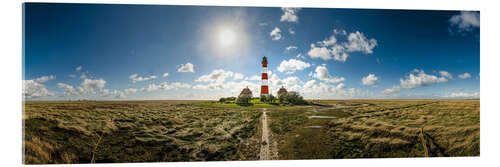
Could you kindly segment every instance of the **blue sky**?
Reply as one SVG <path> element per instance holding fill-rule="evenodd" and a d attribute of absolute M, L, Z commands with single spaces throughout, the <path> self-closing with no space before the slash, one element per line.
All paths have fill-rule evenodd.
<path fill-rule="evenodd" d="M 29 100 L 57 100 L 80 99 L 113 100 L 190 99 L 217 99 L 224 96 L 237 96 L 243 87 L 249 86 L 257 97 L 259 90 L 260 61 L 263 55 L 269 57 L 270 85 L 273 95 L 281 86 L 300 92 L 305 98 L 336 99 L 426 98 L 479 98 L 479 63 L 480 59 L 479 28 L 479 12 L 469 11 L 370 10 L 352 9 L 253 7 L 217 7 L 150 5 L 51 4 L 26 3 L 24 10 L 24 59 L 23 96 Z"/>

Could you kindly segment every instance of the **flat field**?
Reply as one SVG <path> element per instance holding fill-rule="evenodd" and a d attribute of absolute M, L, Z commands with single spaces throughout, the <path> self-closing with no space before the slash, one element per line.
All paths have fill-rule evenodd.
<path fill-rule="evenodd" d="M 196 101 L 147 101 L 125 102 L 88 102 L 25 102 L 24 115 L 24 137 L 25 163 L 30 164 L 61 163 L 80 163 L 141 162 L 190 161 L 221 160 L 237 160 L 258 159 L 259 143 L 257 136 L 260 112 L 250 108 L 221 107 L 200 107 L 194 104 L 203 103 Z"/>
<path fill-rule="evenodd" d="M 271 113 L 271 128 L 279 143 L 279 159 L 317 159 L 398 157 L 475 156 L 480 156 L 480 100 L 329 100 L 318 102 L 339 107 L 312 107 L 308 111 L 296 110 L 282 111 Z"/>
<path fill-rule="evenodd" d="M 268 144 L 274 148 L 277 155 L 272 159 L 318 159 L 351 158 L 452 156 L 479 156 L 480 122 L 480 100 L 328 100 L 313 102 L 321 105 L 289 106 L 280 106 L 264 104 L 242 107 L 236 105 L 202 101 L 98 101 L 48 102 L 24 102 L 23 120 L 24 124 L 24 163 L 29 164 L 66 163 L 143 162 L 250 160 L 259 160 L 261 146 Z M 269 133 L 269 143 L 262 143 L 262 108 L 266 108 Z"/>

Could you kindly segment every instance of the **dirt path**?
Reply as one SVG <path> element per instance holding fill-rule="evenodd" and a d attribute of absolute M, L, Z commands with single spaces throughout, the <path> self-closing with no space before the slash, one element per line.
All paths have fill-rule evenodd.
<path fill-rule="evenodd" d="M 276 148 L 277 144 L 276 142 L 272 143 L 270 143 L 270 135 L 267 118 L 266 112 L 267 110 L 265 107 L 263 110 L 263 113 L 261 117 L 262 127 L 262 136 L 261 143 L 260 156 L 260 160 L 270 160 L 277 155 Z M 272 145 L 274 146 L 269 146 Z"/>

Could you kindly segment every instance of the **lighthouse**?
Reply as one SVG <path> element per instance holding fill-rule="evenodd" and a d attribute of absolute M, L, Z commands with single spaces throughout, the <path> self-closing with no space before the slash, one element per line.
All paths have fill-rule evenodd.
<path fill-rule="evenodd" d="M 267 66 L 268 62 L 266 57 L 264 56 L 262 60 L 262 69 L 261 86 L 261 91 L 260 95 L 268 96 L 269 94 L 268 79 Z"/>

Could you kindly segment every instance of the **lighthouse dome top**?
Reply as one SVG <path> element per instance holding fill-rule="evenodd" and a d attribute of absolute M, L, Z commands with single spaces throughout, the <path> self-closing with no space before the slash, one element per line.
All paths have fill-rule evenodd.
<path fill-rule="evenodd" d="M 265 55 L 262 60 L 263 64 L 264 62 L 267 63 L 267 57 Z"/>

